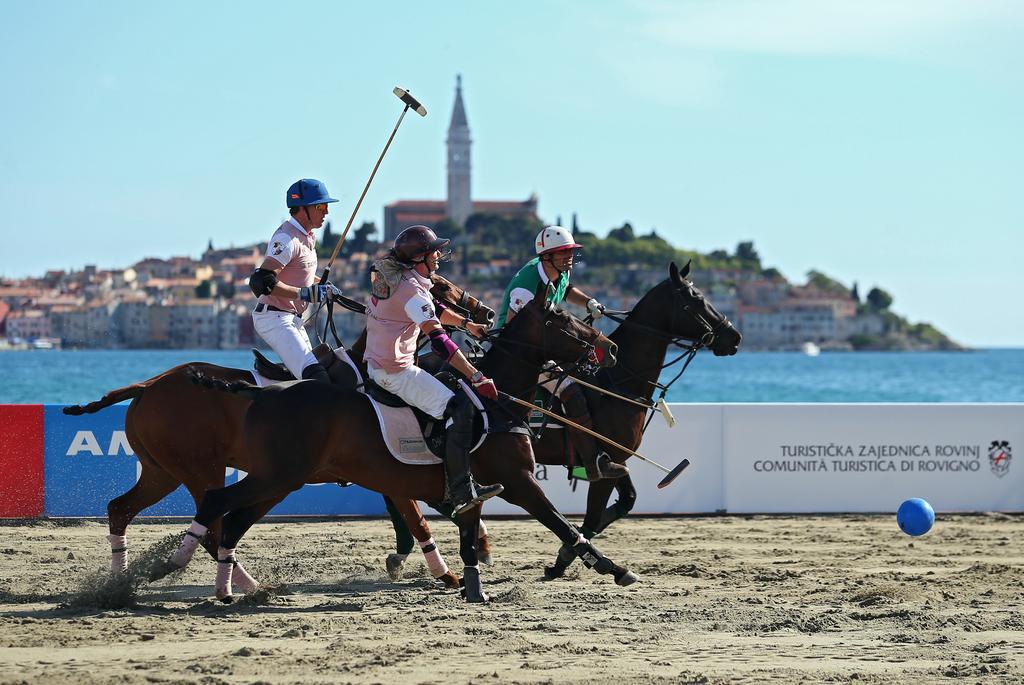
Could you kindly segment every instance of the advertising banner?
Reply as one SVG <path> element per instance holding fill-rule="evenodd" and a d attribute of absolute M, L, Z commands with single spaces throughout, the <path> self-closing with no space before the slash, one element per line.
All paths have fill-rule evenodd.
<path fill-rule="evenodd" d="M 45 419 L 45 514 L 49 516 L 105 516 L 108 501 L 128 491 L 137 481 L 142 468 L 123 430 L 127 405 L 115 405 L 95 414 L 65 416 L 60 405 L 49 405 L 39 412 Z M 384 515 L 386 511 L 381 496 L 356 486 L 344 488 L 330 484 L 318 486 L 306 486 L 290 495 L 272 510 L 270 514 L 293 515 Z M 193 516 L 196 508 L 190 493 L 182 486 L 140 514 L 144 516 Z M 235 483 L 243 474 L 229 467 L 225 475 L 225 484 Z"/>
<path fill-rule="evenodd" d="M 628 463 L 636 492 L 633 513 L 769 513 L 892 512 L 909 497 L 925 497 L 938 511 L 1024 511 L 1024 469 L 1014 465 L 1013 452 L 1024 444 L 1024 404 L 972 405 L 672 404 L 677 424 L 671 429 L 656 415 L 638 451 L 670 470 L 685 457 L 691 464 L 667 489 L 656 489 L 665 472 L 634 457 Z M 105 516 L 107 501 L 131 489 L 141 469 L 124 432 L 125 406 L 115 406 L 93 415 L 74 417 L 62 415 L 60 406 L 0 406 L 3 431 L 0 435 L 0 516 Z M 270 511 L 278 515 L 385 515 L 382 497 L 357 486 L 303 486 Z M 548 498 L 565 515 L 585 514 L 589 486 L 579 482 L 574 490 L 564 467 L 537 465 L 535 473 Z M 141 513 L 147 515 L 192 516 L 196 508 L 187 490 L 181 488 Z M 523 514 L 523 510 L 497 498 L 485 506 L 488 514 Z M 234 483 L 245 474 L 228 468 L 224 482 Z M 608 503 L 630 495 L 613 491 Z"/>
<path fill-rule="evenodd" d="M 670 408 L 677 422 L 672 429 L 656 414 L 638 451 L 670 470 L 686 457 L 692 463 L 670 486 L 660 490 L 656 487 L 666 473 L 634 457 L 626 462 L 638 497 L 631 512 L 648 514 L 714 512 L 723 509 L 722 489 L 723 467 L 721 456 L 723 405 L 672 404 Z M 536 475 L 547 496 L 561 513 L 568 515 L 581 515 L 586 512 L 588 484 L 580 481 L 574 492 L 565 467 L 537 465 Z M 485 514 L 524 514 L 523 510 L 495 497 L 485 505 Z M 613 505 L 620 495 L 613 491 L 608 503 Z"/>
<path fill-rule="evenodd" d="M 28 518 L 40 516 L 43 512 L 43 405 L 0 405 L 0 518 Z"/>
<path fill-rule="evenodd" d="M 921 497 L 930 502 L 936 511 L 1024 511 L 1024 468 L 1014 462 L 1012 450 L 1024 448 L 1024 406 L 1019 404 L 839 405 L 815 404 L 757 405 L 726 405 L 724 409 L 725 507 L 729 512 L 893 512 L 906 498 Z"/>

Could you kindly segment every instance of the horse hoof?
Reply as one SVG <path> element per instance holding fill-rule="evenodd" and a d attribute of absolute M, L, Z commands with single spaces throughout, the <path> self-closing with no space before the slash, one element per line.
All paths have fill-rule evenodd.
<path fill-rule="evenodd" d="M 615 579 L 616 584 L 623 587 L 628 586 L 638 581 L 639 579 L 637 575 L 630 571 L 626 571 L 625 573 Z"/>
<path fill-rule="evenodd" d="M 439 581 L 448 589 L 458 589 L 461 585 L 461 580 L 450 571 L 449 571 L 435 579 Z"/>
<path fill-rule="evenodd" d="M 231 604 L 233 600 L 233 596 L 230 590 L 225 591 L 218 589 L 216 595 L 217 600 L 224 604 Z"/>
<path fill-rule="evenodd" d="M 181 569 L 182 567 L 175 564 L 170 559 L 154 562 L 150 568 L 148 579 L 151 582 L 161 579 L 173 572 Z"/>
<path fill-rule="evenodd" d="M 393 553 L 388 555 L 385 561 L 386 568 L 389 578 L 393 581 L 397 581 L 401 579 L 402 575 L 402 568 L 406 559 L 407 555 Z"/>
<path fill-rule="evenodd" d="M 478 568 L 474 567 L 465 567 L 462 583 L 463 587 L 462 594 L 465 600 L 470 603 L 484 603 L 489 601 L 488 595 L 483 591 Z"/>
<path fill-rule="evenodd" d="M 544 570 L 544 575 L 547 580 L 552 580 L 560 578 L 564 576 L 565 569 L 559 566 L 547 566 Z"/>
<path fill-rule="evenodd" d="M 479 563 L 485 565 L 490 566 L 492 563 L 492 557 L 490 552 L 484 553 L 478 553 L 477 557 Z"/>

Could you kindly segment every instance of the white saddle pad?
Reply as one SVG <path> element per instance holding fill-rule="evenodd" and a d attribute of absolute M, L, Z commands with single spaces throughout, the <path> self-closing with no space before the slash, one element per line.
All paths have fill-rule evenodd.
<path fill-rule="evenodd" d="M 407 407 L 395 408 L 384 405 L 368 396 L 377 416 L 385 443 L 393 457 L 400 462 L 411 465 L 427 465 L 439 464 L 443 461 L 429 450 L 424 439 L 417 420 L 411 408 Z M 459 385 L 480 412 L 483 419 L 483 433 L 470 452 L 477 450 L 487 437 L 489 425 L 488 415 L 483 410 L 483 406 L 479 399 L 464 381 L 459 380 Z"/>

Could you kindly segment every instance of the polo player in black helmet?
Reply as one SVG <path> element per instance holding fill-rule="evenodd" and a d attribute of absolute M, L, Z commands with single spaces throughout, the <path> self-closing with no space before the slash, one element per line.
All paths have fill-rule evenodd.
<path fill-rule="evenodd" d="M 429 292 L 431 285 L 430 276 L 436 271 L 450 240 L 438 237 L 429 227 L 418 225 L 404 229 L 396 239 L 392 251 L 374 263 L 371 301 L 368 310 L 366 349 L 364 356 L 370 378 L 383 388 L 437 419 L 452 419 L 448 432 L 444 463 L 449 498 L 456 513 L 463 513 L 478 503 L 503 492 L 501 484 L 479 486 L 474 482 L 470 468 L 474 406 L 464 393 L 454 393 L 429 373 L 415 365 L 416 340 L 421 331 L 428 336 L 433 351 L 467 378 L 480 396 L 493 400 L 498 398 L 496 386 L 469 362 L 443 329 L 442 324 L 462 327 L 475 337 L 482 337 L 486 329 L 483 325 L 474 323 L 448 309 L 438 308 Z"/>

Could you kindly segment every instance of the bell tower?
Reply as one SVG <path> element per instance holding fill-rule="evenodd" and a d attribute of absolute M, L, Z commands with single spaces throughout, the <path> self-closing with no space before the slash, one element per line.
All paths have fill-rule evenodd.
<path fill-rule="evenodd" d="M 461 75 L 457 75 L 456 95 L 447 138 L 447 216 L 459 225 L 463 225 L 472 212 L 471 185 L 471 164 L 470 160 L 471 142 L 470 133 L 462 98 Z"/>

